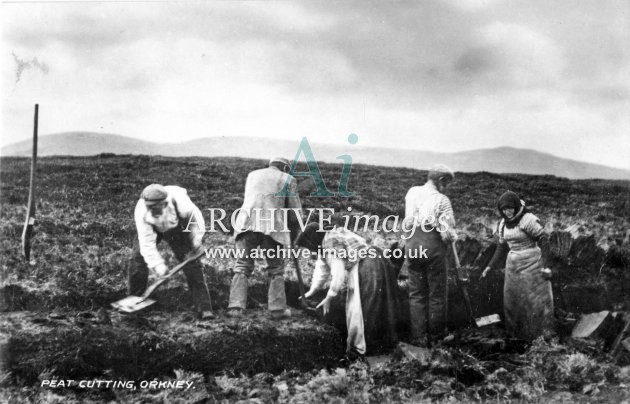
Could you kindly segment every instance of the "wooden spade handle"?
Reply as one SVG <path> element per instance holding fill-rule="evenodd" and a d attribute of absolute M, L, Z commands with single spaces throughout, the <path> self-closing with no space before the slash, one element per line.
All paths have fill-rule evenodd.
<path fill-rule="evenodd" d="M 457 271 L 456 278 L 456 282 L 462 294 L 467 312 L 472 325 L 476 327 L 477 325 L 472 308 L 470 298 L 465 282 L 460 279 L 459 271 Z M 455 242 L 452 242 L 451 247 L 452 247 L 455 264 L 457 269 L 461 268 L 461 265 L 458 256 Z"/>
<path fill-rule="evenodd" d="M 194 255 L 190 257 L 171 269 L 166 275 L 160 278 L 146 289 L 142 296 L 142 301 L 149 297 L 153 291 L 163 283 L 182 269 L 186 265 L 191 262 L 195 260 L 204 254 L 204 250 L 200 250 Z"/>
<path fill-rule="evenodd" d="M 38 104 L 35 104 L 34 120 L 33 141 L 31 166 L 29 192 L 26 216 L 23 231 L 21 238 L 22 244 L 22 252 L 26 260 L 30 260 L 31 242 L 35 220 L 36 203 L 35 198 L 35 180 L 37 155 L 38 121 Z"/>
<path fill-rule="evenodd" d="M 460 268 L 461 266 L 458 256 L 455 242 L 454 240 L 451 244 L 453 250 L 453 254 L 456 267 L 456 268 Z"/>
<path fill-rule="evenodd" d="M 292 256 L 293 263 L 295 267 L 298 280 L 298 286 L 301 297 L 300 302 L 304 309 L 309 309 L 305 296 L 305 290 L 301 273 L 301 269 L 299 263 L 299 262 L 296 256 Z M 293 251 L 297 252 L 298 250 L 297 249 L 293 250 Z"/>

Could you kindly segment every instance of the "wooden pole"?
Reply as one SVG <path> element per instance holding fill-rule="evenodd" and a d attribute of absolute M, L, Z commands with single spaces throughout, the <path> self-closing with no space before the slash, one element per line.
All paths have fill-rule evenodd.
<path fill-rule="evenodd" d="M 35 199 L 35 180 L 37 151 L 38 129 L 38 104 L 35 104 L 34 120 L 33 143 L 30 179 L 28 202 L 25 222 L 22 237 L 22 248 L 24 257 L 28 261 L 30 260 L 31 240 L 33 233 L 33 229 L 35 221 L 36 204 Z"/>

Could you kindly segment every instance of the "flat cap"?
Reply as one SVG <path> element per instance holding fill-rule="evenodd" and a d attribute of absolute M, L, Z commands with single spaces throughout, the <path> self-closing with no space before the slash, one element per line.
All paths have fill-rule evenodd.
<path fill-rule="evenodd" d="M 167 189 L 163 185 L 157 184 L 151 184 L 145 188 L 142 192 L 141 196 L 145 201 L 145 203 L 149 206 L 166 200 L 168 193 Z"/>
<path fill-rule="evenodd" d="M 280 163 L 288 166 L 290 163 L 288 159 L 281 157 L 274 157 L 269 161 L 269 165 L 276 163 Z"/>
<path fill-rule="evenodd" d="M 428 180 L 437 180 L 442 177 L 449 176 L 452 180 L 455 177 L 454 172 L 447 166 L 443 164 L 435 164 L 429 169 L 428 174 Z"/>

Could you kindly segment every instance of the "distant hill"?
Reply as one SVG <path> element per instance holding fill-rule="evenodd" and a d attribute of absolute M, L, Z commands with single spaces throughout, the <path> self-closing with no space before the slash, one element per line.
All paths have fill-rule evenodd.
<path fill-rule="evenodd" d="M 505 147 L 449 153 L 441 153 L 408 149 L 364 147 L 349 145 L 318 144 L 312 141 L 311 145 L 317 161 L 335 162 L 338 155 L 351 154 L 354 163 L 424 169 L 436 163 L 442 163 L 452 167 L 455 171 L 470 172 L 484 171 L 498 173 L 520 173 L 540 175 L 547 174 L 574 179 L 585 178 L 630 179 L 630 170 L 627 170 L 562 158 L 553 155 L 532 150 Z M 96 133 L 71 132 L 41 136 L 38 143 L 38 155 L 43 156 L 59 155 L 88 156 L 103 153 L 160 155 L 167 156 L 235 156 L 247 158 L 269 158 L 273 156 L 283 156 L 293 159 L 298 149 L 298 142 L 285 140 L 238 137 L 210 137 L 179 143 L 155 143 L 118 135 Z M 31 141 L 23 141 L 8 145 L 1 150 L 1 156 L 31 156 Z"/>
<path fill-rule="evenodd" d="M 88 156 L 95 155 L 106 152 L 120 154 L 159 154 L 160 146 L 159 144 L 118 135 L 87 132 L 68 132 L 64 133 L 39 136 L 38 141 L 38 156 L 64 155 L 77 156 Z M 32 152 L 32 140 L 14 143 L 3 147 L 0 152 L 1 156 L 30 156 Z"/>

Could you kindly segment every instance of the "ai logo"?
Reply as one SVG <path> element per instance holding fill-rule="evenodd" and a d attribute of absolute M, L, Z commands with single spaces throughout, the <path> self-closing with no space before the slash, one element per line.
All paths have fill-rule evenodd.
<path fill-rule="evenodd" d="M 337 193 L 330 191 L 327 187 L 322 176 L 313 152 L 306 137 L 303 137 L 289 172 L 292 176 L 312 177 L 317 189 L 316 191 L 310 194 L 310 196 L 321 197 L 337 196 L 348 197 L 355 195 L 347 189 L 352 163 L 352 157 L 347 154 L 335 157 L 343 161 L 343 165 Z M 304 155 L 308 167 L 308 171 L 296 171 L 296 168 L 302 154 Z M 296 196 L 296 194 L 288 190 L 289 183 L 288 181 L 280 192 L 276 193 L 276 196 Z M 355 133 L 348 136 L 348 141 L 352 146 L 358 142 L 358 137 Z"/>

